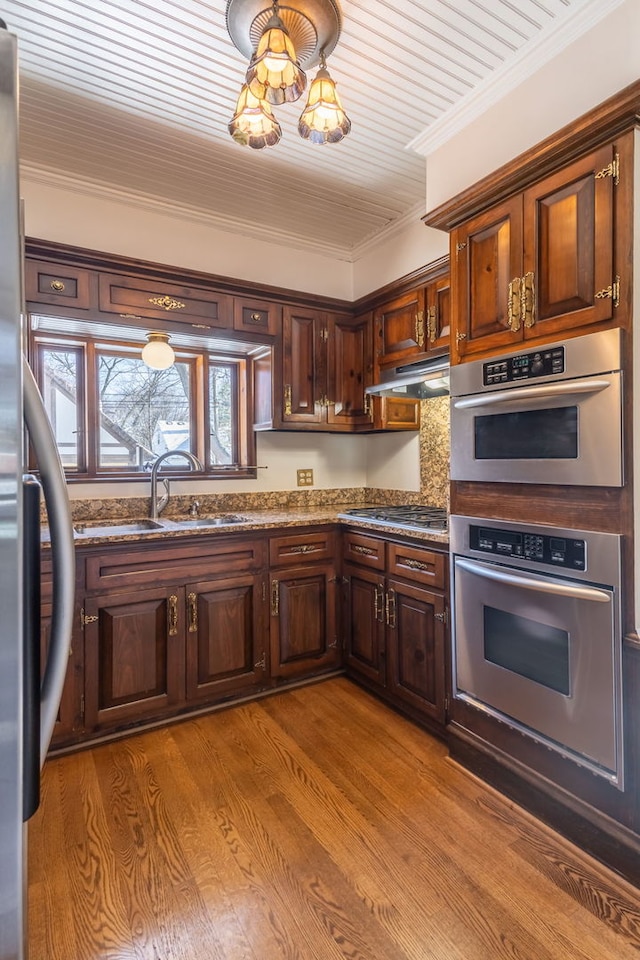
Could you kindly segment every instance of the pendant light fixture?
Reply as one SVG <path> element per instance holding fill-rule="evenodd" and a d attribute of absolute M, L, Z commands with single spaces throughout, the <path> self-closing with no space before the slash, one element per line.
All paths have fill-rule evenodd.
<path fill-rule="evenodd" d="M 141 358 L 148 367 L 158 370 L 165 370 L 171 367 L 175 361 L 175 355 L 173 349 L 169 343 L 170 338 L 167 334 L 155 332 L 151 332 L 146 335 L 147 343 L 142 349 Z"/>
<path fill-rule="evenodd" d="M 320 63 L 320 69 L 310 88 L 308 102 L 300 118 L 298 129 L 301 137 L 313 143 L 335 143 L 347 136 L 351 127 L 326 66 L 326 58 L 333 51 L 341 32 L 341 16 L 336 0 L 289 0 L 285 3 L 266 4 L 264 0 L 228 0 L 226 16 L 228 32 L 234 44 L 249 61 L 245 82 L 237 102 L 236 111 L 227 128 L 236 142 L 257 149 L 275 145 L 281 138 L 281 129 L 269 106 L 298 101 L 306 86 L 305 70 Z"/>
<path fill-rule="evenodd" d="M 351 123 L 344 111 L 336 90 L 336 85 L 327 71 L 324 56 L 321 52 L 321 66 L 310 88 L 307 104 L 299 120 L 298 129 L 301 137 L 320 144 L 338 142 L 350 132 Z"/>

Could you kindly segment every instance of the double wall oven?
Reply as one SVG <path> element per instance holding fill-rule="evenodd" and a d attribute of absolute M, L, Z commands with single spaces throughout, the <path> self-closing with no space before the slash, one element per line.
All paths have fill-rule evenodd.
<path fill-rule="evenodd" d="M 480 711 L 623 789 L 621 569 L 621 536 L 611 533 L 474 516 L 454 516 L 450 519 L 453 607 L 453 682 L 455 699 L 464 702 L 467 715 Z M 522 352 L 451 368 L 451 479 L 496 484 L 491 513 L 499 514 L 500 483 L 565 485 L 569 499 L 572 486 L 620 487 L 624 484 L 623 453 L 621 331 L 608 330 Z"/>

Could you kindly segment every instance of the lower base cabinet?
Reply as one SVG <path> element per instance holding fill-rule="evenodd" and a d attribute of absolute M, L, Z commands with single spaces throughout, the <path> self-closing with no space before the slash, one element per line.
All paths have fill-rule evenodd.
<path fill-rule="evenodd" d="M 412 545 L 385 541 L 381 538 L 346 532 L 344 540 L 345 611 L 344 621 L 347 672 L 416 718 L 429 720 L 437 728 L 443 728 L 446 717 L 446 634 L 447 610 L 446 587 L 446 555 Z"/>

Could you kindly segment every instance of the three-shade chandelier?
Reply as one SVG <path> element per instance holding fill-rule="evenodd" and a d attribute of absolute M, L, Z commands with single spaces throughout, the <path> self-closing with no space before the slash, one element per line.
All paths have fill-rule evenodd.
<path fill-rule="evenodd" d="M 320 64 L 319 70 L 310 86 L 306 105 L 299 119 L 298 130 L 300 136 L 314 143 L 333 143 L 342 140 L 350 132 L 351 124 L 342 107 L 335 85 L 326 67 L 326 58 L 334 48 L 341 32 L 341 15 L 334 0 L 291 0 L 285 5 L 277 2 L 265 6 L 265 0 L 228 0 L 226 16 L 228 32 L 234 44 L 249 60 L 249 65 L 232 120 L 227 127 L 235 142 L 257 149 L 276 145 L 282 136 L 281 128 L 271 108 L 286 103 L 297 101 L 306 88 L 307 80 L 304 70 Z"/>

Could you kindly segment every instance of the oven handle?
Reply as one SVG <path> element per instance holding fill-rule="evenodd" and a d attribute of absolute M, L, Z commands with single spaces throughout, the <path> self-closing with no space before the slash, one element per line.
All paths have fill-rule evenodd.
<path fill-rule="evenodd" d="M 586 380 L 578 382 L 572 381 L 498 391 L 477 396 L 464 397 L 454 401 L 455 408 L 460 409 L 471 408 L 519 401 L 537 398 L 549 398 L 599 392 L 611 386 L 610 380 Z"/>
<path fill-rule="evenodd" d="M 579 586 L 572 583 L 560 581 L 556 582 L 533 579 L 483 565 L 463 558 L 456 557 L 456 566 L 473 574 L 502 583 L 516 586 L 533 591 L 571 598 L 601 602 L 611 602 L 611 594 L 606 591 L 586 586 Z"/>

